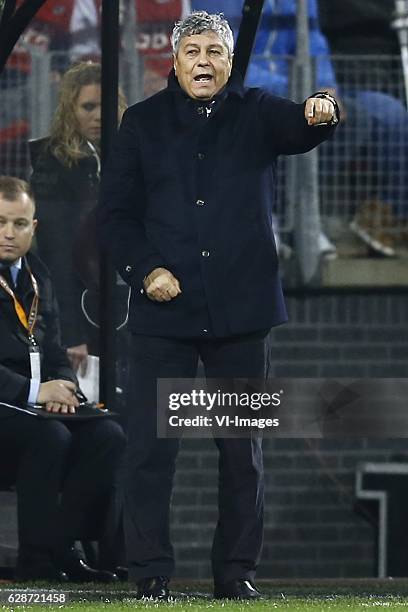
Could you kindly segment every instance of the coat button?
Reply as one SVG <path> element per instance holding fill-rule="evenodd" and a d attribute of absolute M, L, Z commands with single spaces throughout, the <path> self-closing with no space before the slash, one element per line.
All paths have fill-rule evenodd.
<path fill-rule="evenodd" d="M 201 153 L 198 153 L 198 158 L 199 160 L 203 160 L 205 158 L 205 154 Z"/>
<path fill-rule="evenodd" d="M 203 200 L 199 199 L 196 201 L 196 205 L 201 206 L 202 206 L 206 203 Z"/>
<path fill-rule="evenodd" d="M 133 266 L 127 265 L 125 269 L 126 272 L 129 273 L 132 271 L 132 267 Z"/>
<path fill-rule="evenodd" d="M 197 108 L 197 113 L 200 115 L 204 114 L 204 108 L 201 106 Z"/>
<path fill-rule="evenodd" d="M 204 257 L 208 257 L 210 256 L 210 252 L 206 250 L 203 250 L 202 252 L 202 256 Z"/>

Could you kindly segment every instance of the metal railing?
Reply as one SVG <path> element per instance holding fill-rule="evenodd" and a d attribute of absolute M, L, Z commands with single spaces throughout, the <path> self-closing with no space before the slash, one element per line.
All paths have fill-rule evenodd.
<path fill-rule="evenodd" d="M 322 145 L 316 157 L 316 167 L 310 188 L 318 196 L 319 223 L 333 242 L 348 232 L 364 231 L 404 249 L 408 216 L 408 118 L 404 97 L 404 81 L 399 57 L 376 56 L 332 57 L 338 84 L 336 88 L 342 104 L 343 120 L 334 139 Z M 27 49 L 30 59 L 29 68 L 8 70 L 0 77 L 0 169 L 1 173 L 27 177 L 29 173 L 29 163 L 26 144 L 28 139 L 46 135 L 55 106 L 58 83 L 58 74 L 54 67 L 69 64 L 67 56 L 42 53 Z M 140 55 L 124 50 L 121 59 L 121 83 L 131 105 L 165 86 L 166 57 Z M 281 158 L 278 167 L 278 183 L 275 217 L 283 242 L 305 223 L 299 223 L 299 194 L 305 193 L 305 177 L 295 171 L 290 158 Z M 294 58 L 269 57 L 270 66 L 286 64 L 287 88 L 296 92 Z M 313 58 L 312 68 L 315 75 L 317 62 L 322 58 Z M 275 90 L 272 71 L 270 91 Z M 159 60 L 161 71 L 155 71 L 155 65 Z M 307 200 L 302 206 L 307 218 Z M 350 229 L 350 223 L 359 226 Z M 167 55 L 168 67 L 172 62 Z"/>

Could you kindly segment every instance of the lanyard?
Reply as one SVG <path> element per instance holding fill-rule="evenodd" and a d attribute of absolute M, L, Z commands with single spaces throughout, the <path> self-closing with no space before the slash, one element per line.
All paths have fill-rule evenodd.
<path fill-rule="evenodd" d="M 28 333 L 28 336 L 31 342 L 35 343 L 33 332 L 37 320 L 39 297 L 39 293 L 38 284 L 29 267 L 26 262 L 26 267 L 30 276 L 33 289 L 35 294 L 33 300 L 28 317 L 28 319 L 23 307 L 10 287 L 4 277 L 0 276 L 0 286 L 10 295 L 13 300 L 16 314 L 20 322 Z"/>

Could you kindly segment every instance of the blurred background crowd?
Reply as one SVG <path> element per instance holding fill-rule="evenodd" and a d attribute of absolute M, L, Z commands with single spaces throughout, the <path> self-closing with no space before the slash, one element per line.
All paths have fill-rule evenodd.
<path fill-rule="evenodd" d="M 299 211 L 299 188 L 305 189 L 295 163 L 283 159 L 280 163 L 280 182 L 275 224 L 282 257 L 291 260 L 286 280 L 288 285 L 295 283 L 292 272 L 304 259 L 315 259 L 311 274 L 303 271 L 303 280 L 309 281 L 320 264 L 318 282 L 330 285 L 365 284 L 373 269 L 366 266 L 355 279 L 335 259 L 345 260 L 372 257 L 405 260 L 408 244 L 407 118 L 404 74 L 398 30 L 393 26 L 397 6 L 394 0 L 345 0 L 336 4 L 328 0 L 307 0 L 307 22 L 299 24 L 296 0 L 266 0 L 246 80 L 248 86 L 260 86 L 277 95 L 299 98 L 299 78 L 306 68 L 311 68 L 310 92 L 322 89 L 334 92 L 341 101 L 343 122 L 334 141 L 325 145 L 319 153 L 314 187 L 309 196 L 317 241 L 295 240 L 303 219 Z M 69 180 L 81 203 L 81 221 L 78 226 L 75 212 L 71 221 L 76 227 L 89 221 L 84 213 L 95 198 L 99 179 L 98 145 L 100 124 L 100 106 L 97 88 L 93 92 L 93 107 L 82 106 L 83 122 L 93 114 L 93 133 L 85 134 L 80 118 L 75 115 L 87 87 L 101 84 L 93 77 L 62 77 L 73 64 L 86 61 L 100 62 L 100 0 L 48 0 L 25 31 L 8 62 L 0 80 L 2 103 L 0 110 L 0 162 L 2 173 L 27 178 L 31 175 L 39 200 L 40 214 L 49 217 L 51 207 L 43 200 L 54 199 L 54 194 L 46 194 L 36 167 L 40 163 L 38 139 L 51 137 L 48 163 L 57 158 L 61 166 L 82 177 L 79 182 Z M 242 0 L 121 0 L 120 78 L 122 91 L 122 108 L 155 93 L 164 87 L 172 64 L 169 38 L 174 22 L 192 10 L 224 12 L 237 35 L 242 15 Z M 65 122 L 71 121 L 77 140 L 71 152 L 56 144 L 56 139 L 68 138 Z M 395 284 L 405 284 L 399 260 L 393 268 Z M 307 57 L 300 56 L 298 51 L 306 36 L 310 51 Z M 58 189 L 59 196 L 69 200 L 74 195 Z M 73 338 L 68 344 L 81 347 L 80 338 Z M 390 283 L 380 271 L 376 281 Z M 45 260 L 45 246 L 51 253 L 52 245 L 40 245 Z M 81 268 L 88 267 L 80 250 L 82 258 Z"/>

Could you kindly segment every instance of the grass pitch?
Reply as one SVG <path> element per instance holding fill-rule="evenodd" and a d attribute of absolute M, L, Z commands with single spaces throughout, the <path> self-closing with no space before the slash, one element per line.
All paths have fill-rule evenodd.
<path fill-rule="evenodd" d="M 130 599 L 119 602 L 72 602 L 63 606 L 44 606 L 40 605 L 28 606 L 12 606 L 4 605 L 0 608 L 10 612 L 22 610 L 37 610 L 52 611 L 71 610 L 81 612 L 128 612 L 132 610 L 155 610 L 159 609 L 177 612 L 210 612 L 214 611 L 229 612 L 262 612 L 278 610 L 289 612 L 320 612 L 366 611 L 370 609 L 383 609 L 408 612 L 408 601 L 392 596 L 379 598 L 375 597 L 364 598 L 339 596 L 328 598 L 297 598 L 273 599 L 251 603 L 241 602 L 199 601 L 192 599 L 171 603 L 141 602 Z"/>
<path fill-rule="evenodd" d="M 50 587 L 46 585 L 0 584 L 0 610 L 21 612 L 25 610 L 63 611 L 94 612 L 125 612 L 143 610 L 148 612 L 159 609 L 169 612 L 259 612 L 278 610 L 300 612 L 320 612 L 365 611 L 369 609 L 383 609 L 408 612 L 408 579 L 386 580 L 323 580 L 259 581 L 258 584 L 264 595 L 264 600 L 253 602 L 214 601 L 211 595 L 211 586 L 210 582 L 192 583 L 171 583 L 175 599 L 170 602 L 139 601 L 135 599 L 136 593 L 130 584 L 128 588 L 123 584 L 104 586 L 79 585 L 75 588 L 64 585 Z M 36 592 L 50 593 L 62 591 L 69 594 L 69 602 L 63 605 L 18 605 L 7 603 L 4 599 L 5 593 L 32 592 L 35 588 Z"/>

